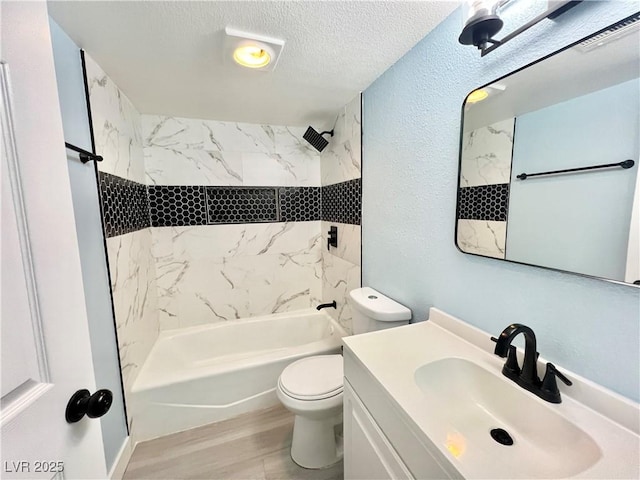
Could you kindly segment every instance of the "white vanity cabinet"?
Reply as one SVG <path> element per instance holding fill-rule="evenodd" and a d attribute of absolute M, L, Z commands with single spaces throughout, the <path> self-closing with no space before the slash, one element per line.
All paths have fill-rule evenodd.
<path fill-rule="evenodd" d="M 444 479 L 485 478 L 509 480 L 515 478 L 545 479 L 550 478 L 637 478 L 640 467 L 640 407 L 638 403 L 615 394 L 562 368 L 574 384 L 569 388 L 562 387 L 562 404 L 548 403 L 501 375 L 504 360 L 494 355 L 490 335 L 432 307 L 428 321 L 344 338 L 344 383 L 345 479 Z M 508 446 L 496 441 L 491 432 L 498 427 L 514 433 L 513 442 Z M 544 359 L 538 359 L 539 372 L 547 365 Z"/>
<path fill-rule="evenodd" d="M 409 471 L 383 433 L 347 381 L 345 381 L 343 402 L 344 406 L 344 480 L 372 480 L 395 479 L 401 480 L 414 478 Z"/>
<path fill-rule="evenodd" d="M 437 461 L 432 452 L 435 448 L 419 435 L 407 420 L 366 368 L 348 348 L 344 348 L 345 379 L 344 386 L 344 480 L 421 479 L 441 479 L 460 478 L 456 471 L 447 466 L 447 461 Z"/>

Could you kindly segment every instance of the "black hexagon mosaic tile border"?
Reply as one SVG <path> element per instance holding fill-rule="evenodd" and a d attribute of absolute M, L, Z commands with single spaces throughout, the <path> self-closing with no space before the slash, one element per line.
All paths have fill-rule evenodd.
<path fill-rule="evenodd" d="M 280 206 L 280 221 L 286 222 L 291 221 L 307 221 L 320 220 L 322 215 L 322 187 L 280 187 L 278 190 Z"/>
<path fill-rule="evenodd" d="M 322 187 L 220 187 L 198 186 L 147 186 L 100 171 L 100 186 L 107 238 L 150 227 L 269 222 L 310 221 L 321 220 L 360 225 L 361 213 L 361 178 Z"/>
<path fill-rule="evenodd" d="M 351 180 L 335 184 L 322 187 L 322 220 L 326 221 L 359 225 L 361 222 L 361 196 L 361 178 Z"/>
<path fill-rule="evenodd" d="M 99 172 L 99 185 L 103 211 L 105 230 L 107 237 L 111 237 L 121 235 L 142 229 L 150 226 L 149 209 L 149 201 L 146 186 L 105 172 Z"/>
<path fill-rule="evenodd" d="M 155 227 L 164 226 L 184 226 L 203 225 L 207 224 L 207 206 L 205 188 L 204 186 L 161 186 L 153 185 L 148 187 L 150 216 L 151 220 L 151 225 Z"/>
<path fill-rule="evenodd" d="M 458 190 L 458 219 L 469 219 L 491 221 L 507 221 L 509 189 L 509 183 L 492 185 L 469 187 L 463 187 Z"/>
<path fill-rule="evenodd" d="M 278 222 L 278 205 L 276 188 L 244 187 L 206 187 L 207 218 L 209 224 L 234 223 Z"/>

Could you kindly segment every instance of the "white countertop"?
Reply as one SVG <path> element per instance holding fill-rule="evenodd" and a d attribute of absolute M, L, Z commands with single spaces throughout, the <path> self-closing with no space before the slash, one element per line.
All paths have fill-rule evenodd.
<path fill-rule="evenodd" d="M 425 445 L 434 445 L 440 458 L 445 458 L 463 478 L 638 478 L 640 474 L 640 438 L 637 430 L 640 426 L 640 411 L 637 404 L 557 366 L 575 383 L 571 388 L 560 385 L 562 403 L 552 405 L 518 386 L 500 373 L 505 360 L 494 355 L 490 335 L 436 309 L 432 309 L 429 321 L 362 335 L 344 337 L 345 357 L 353 357 L 389 398 L 402 416 L 413 423 L 412 430 L 423 437 Z M 514 447 L 505 447 L 488 438 L 460 437 L 459 429 L 449 420 L 459 412 L 447 412 L 447 401 L 443 402 L 438 412 L 427 408 L 425 394 L 416 381 L 415 372 L 420 366 L 448 358 L 467 360 L 495 375 L 499 382 L 505 382 L 522 391 L 524 404 L 534 408 L 523 408 L 522 415 L 531 415 L 531 410 L 546 422 L 554 423 L 555 431 L 565 435 L 564 422 L 555 422 L 561 416 L 581 435 L 567 435 L 573 445 L 560 446 L 557 455 L 550 455 L 541 444 L 530 440 L 527 430 L 518 432 Z M 463 442 L 463 449 L 452 448 L 452 443 Z M 540 423 L 535 425 L 538 432 L 546 427 Z M 549 426 L 549 434 L 553 436 L 554 429 Z"/>

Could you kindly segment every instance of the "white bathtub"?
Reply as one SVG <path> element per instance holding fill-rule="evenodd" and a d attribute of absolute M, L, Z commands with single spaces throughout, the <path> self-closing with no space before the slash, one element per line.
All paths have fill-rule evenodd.
<path fill-rule="evenodd" d="M 339 352 L 345 332 L 327 313 L 309 309 L 240 320 L 161 332 L 132 387 L 129 410 L 133 421 L 136 441 L 142 441 L 233 417 L 239 414 L 278 404 L 275 389 L 279 375 L 289 363 L 306 356 Z"/>

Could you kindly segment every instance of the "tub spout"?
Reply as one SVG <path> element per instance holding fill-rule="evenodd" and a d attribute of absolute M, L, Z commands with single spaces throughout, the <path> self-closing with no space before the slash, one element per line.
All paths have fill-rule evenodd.
<path fill-rule="evenodd" d="M 335 309 L 337 308 L 337 305 L 335 299 L 333 302 L 329 303 L 321 304 L 316 307 L 317 310 L 321 310 L 322 309 L 331 307 Z"/>

